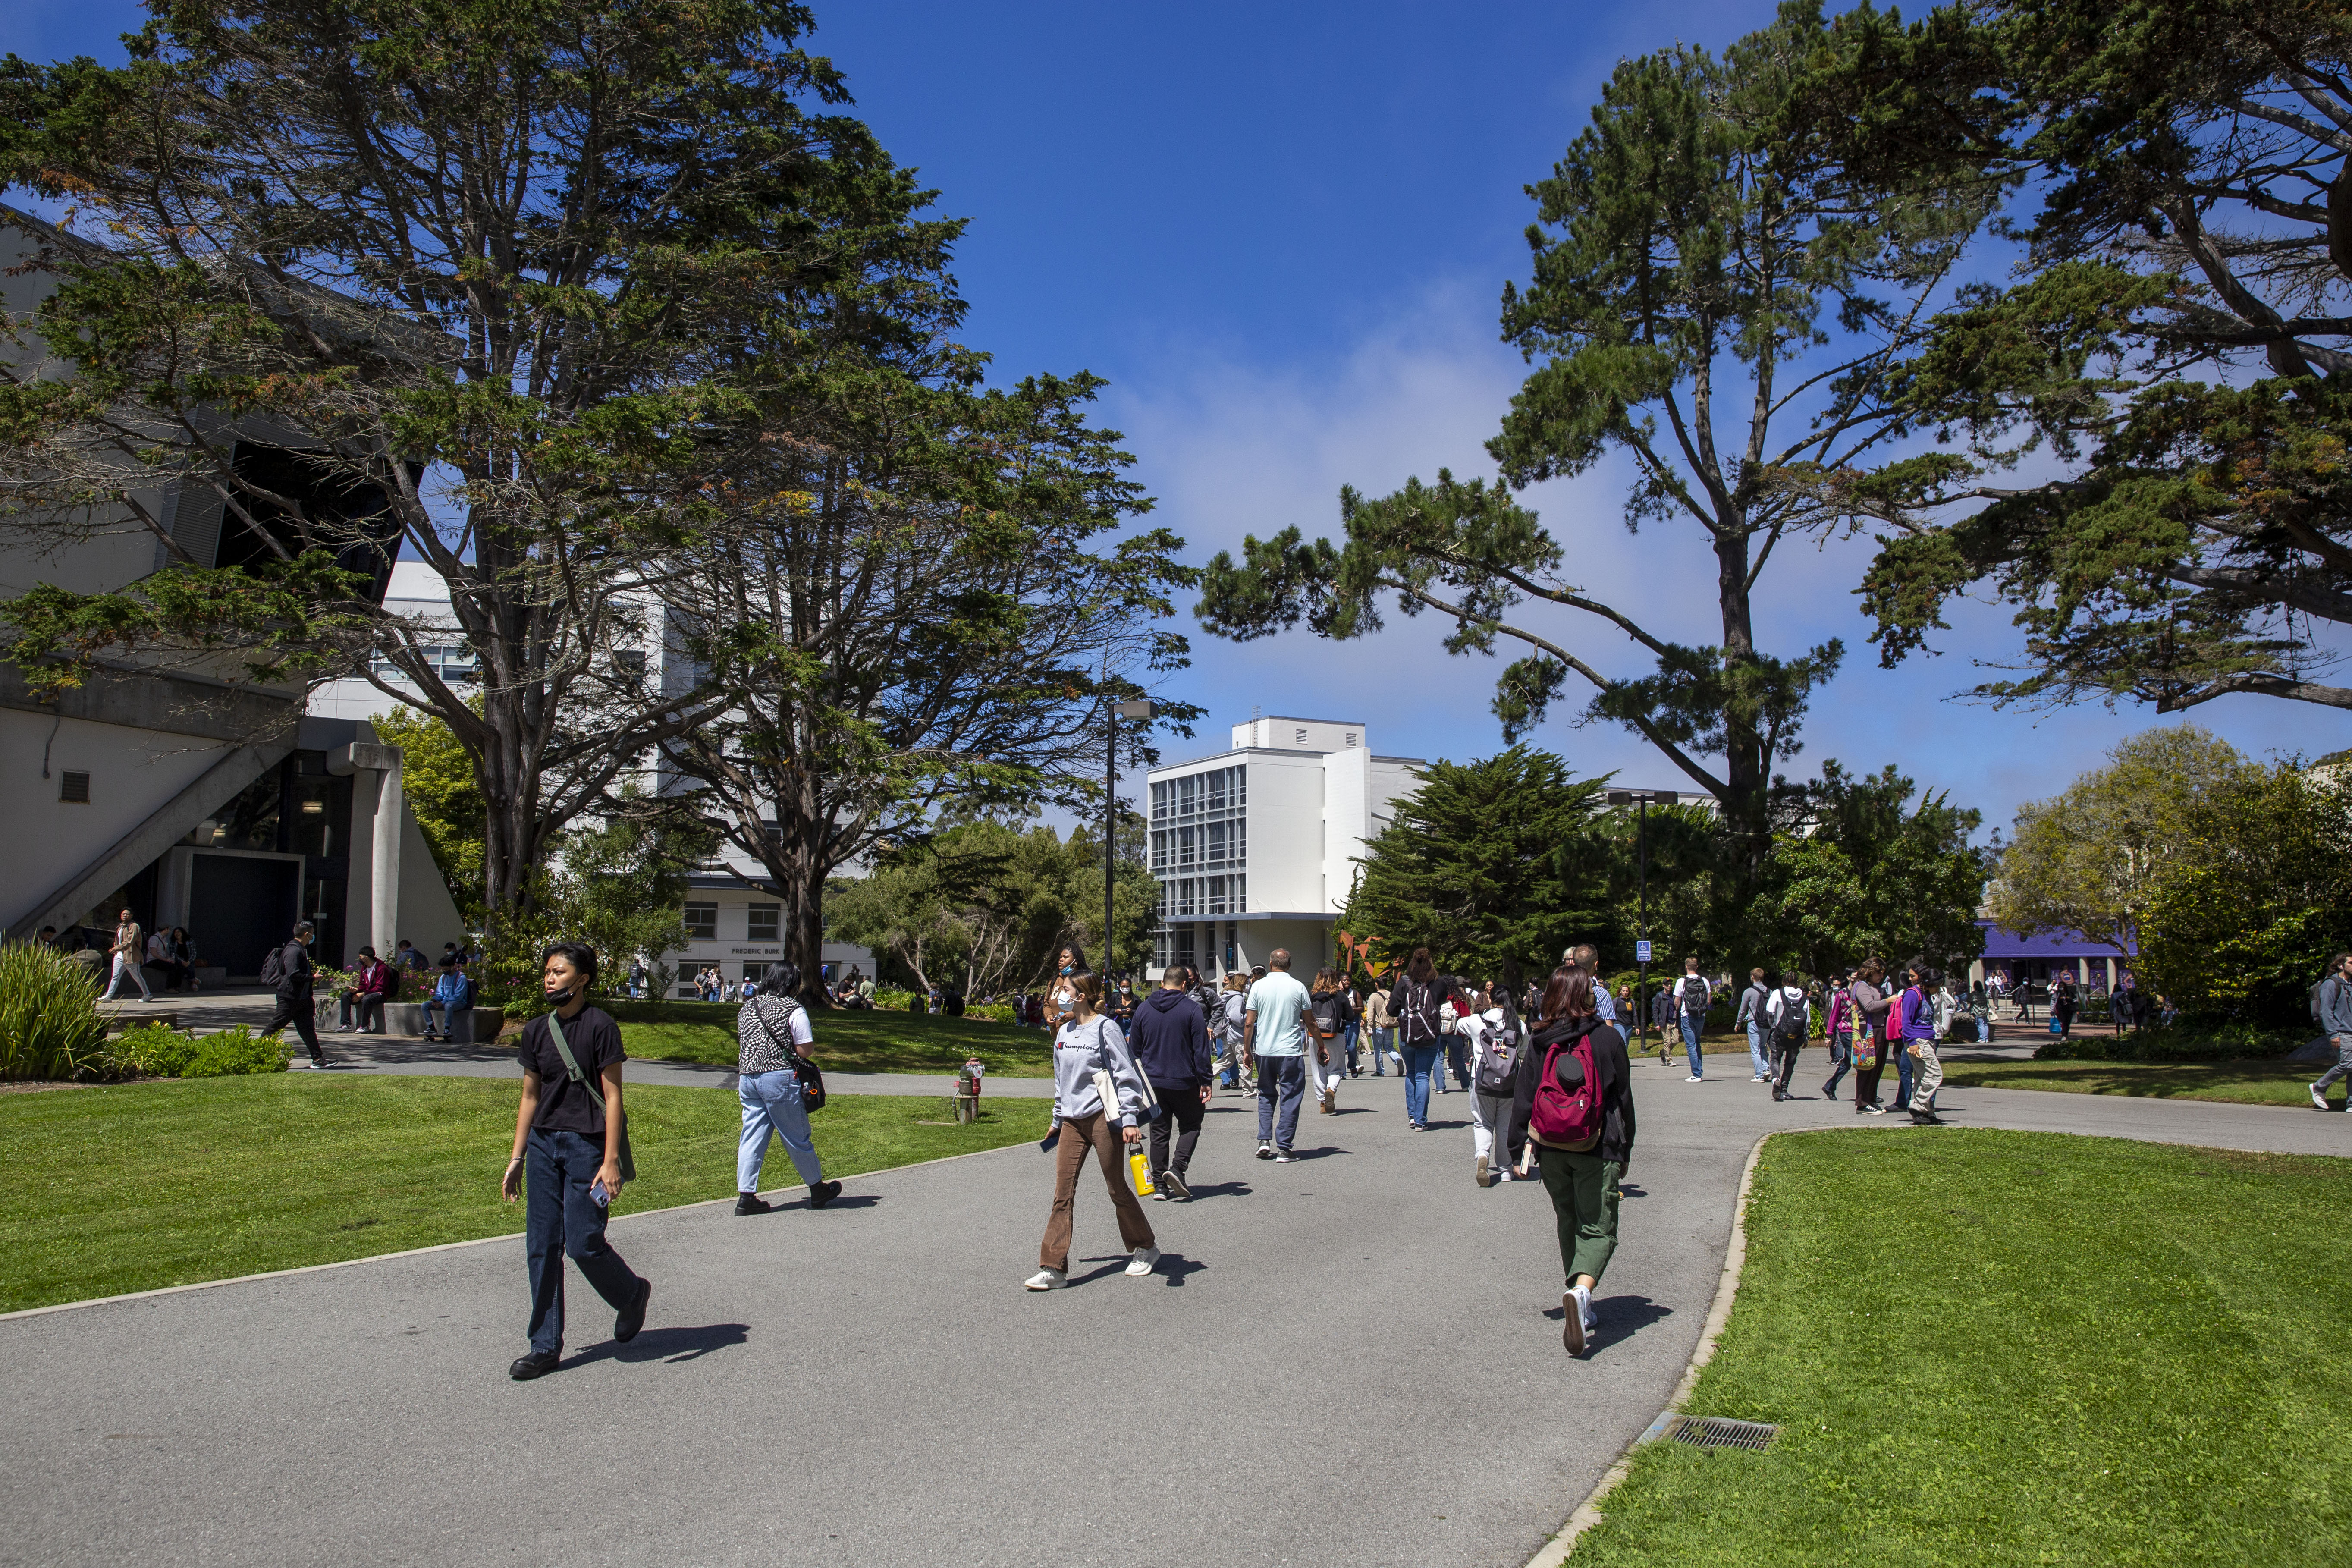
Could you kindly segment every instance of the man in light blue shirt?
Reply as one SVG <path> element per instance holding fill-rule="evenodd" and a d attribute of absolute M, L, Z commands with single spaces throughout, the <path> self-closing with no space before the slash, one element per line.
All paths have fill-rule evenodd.
<path fill-rule="evenodd" d="M 1312 1003 L 1307 988 L 1289 973 L 1293 957 L 1287 950 L 1277 948 L 1269 956 L 1270 972 L 1251 985 L 1245 996 L 1243 1045 L 1244 1065 L 1255 1068 L 1260 1095 L 1258 1158 L 1290 1163 L 1306 1082 L 1306 1062 Z"/>

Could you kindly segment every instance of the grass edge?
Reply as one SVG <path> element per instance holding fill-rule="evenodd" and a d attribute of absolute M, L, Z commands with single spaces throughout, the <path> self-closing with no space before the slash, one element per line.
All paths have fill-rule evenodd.
<path fill-rule="evenodd" d="M 520 1233 L 504 1232 L 494 1235 L 257 1273 L 227 1276 L 212 1279 L 0 1312 L 0 1323 L 55 1313 L 366 1265 L 393 1259 L 517 1240 Z M 1022 1142 L 881 1168 L 841 1178 L 845 1185 L 865 1179 L 953 1161 L 1003 1152 L 1022 1146 Z M 730 1194 L 611 1217 L 607 1226 L 714 1205 L 734 1203 L 735 1196 Z M 806 1183 L 761 1190 L 779 1194 L 805 1189 Z"/>

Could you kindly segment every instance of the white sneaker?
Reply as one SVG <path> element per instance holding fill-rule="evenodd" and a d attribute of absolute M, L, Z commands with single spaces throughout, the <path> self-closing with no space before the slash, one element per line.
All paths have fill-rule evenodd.
<path fill-rule="evenodd" d="M 1159 1249 L 1153 1247 L 1138 1247 L 1133 1253 L 1129 1263 L 1125 1271 L 1129 1277 L 1145 1277 L 1150 1275 L 1160 1255 Z"/>
<path fill-rule="evenodd" d="M 1704 1081 L 1700 1076 L 1695 1074 L 1689 1076 L 1686 1079 L 1687 1082 L 1694 1083 L 1698 1083 Z"/>
<path fill-rule="evenodd" d="M 1042 1268 L 1038 1272 L 1024 1282 L 1025 1289 L 1034 1291 L 1043 1291 L 1061 1288 L 1066 1283 L 1066 1270 Z"/>
<path fill-rule="evenodd" d="M 1750 1082 L 1760 1083 L 1769 1081 L 1763 1075 L 1752 1075 Z"/>
<path fill-rule="evenodd" d="M 2315 1084 L 2306 1086 L 2315 1109 L 2324 1110 L 2329 1110 L 2328 1102 L 2323 1091 Z"/>

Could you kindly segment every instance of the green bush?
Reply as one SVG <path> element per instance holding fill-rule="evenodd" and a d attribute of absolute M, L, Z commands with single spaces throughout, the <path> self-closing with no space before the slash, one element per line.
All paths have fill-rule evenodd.
<path fill-rule="evenodd" d="M 196 1055 L 197 1043 L 194 1037 L 159 1022 L 147 1024 L 128 1031 L 109 1043 L 106 1055 L 110 1058 L 106 1077 L 181 1077 Z"/>
<path fill-rule="evenodd" d="M 197 1039 L 194 1055 L 180 1076 L 192 1079 L 282 1072 L 286 1070 L 291 1049 L 281 1037 L 257 1037 L 241 1026 Z"/>
<path fill-rule="evenodd" d="M 99 982 L 93 970 L 54 949 L 26 942 L 0 945 L 0 1079 L 67 1079 L 89 1071 L 100 1058 L 105 1026 L 98 1007 Z"/>
<path fill-rule="evenodd" d="M 290 1048 L 281 1039 L 257 1037 L 243 1026 L 198 1038 L 155 1022 L 127 1032 L 108 1046 L 107 1077 L 206 1078 L 278 1072 L 286 1068 Z"/>
<path fill-rule="evenodd" d="M 2181 1062 L 2257 1059 L 2284 1056 L 2318 1035 L 2316 1025 L 2299 1028 L 2269 1026 L 2247 1023 L 2200 1024 L 2184 1018 L 2170 1026 L 2137 1030 L 2123 1036 L 2084 1034 L 2050 1038 L 2034 1052 L 2035 1059 L 2064 1061 Z"/>

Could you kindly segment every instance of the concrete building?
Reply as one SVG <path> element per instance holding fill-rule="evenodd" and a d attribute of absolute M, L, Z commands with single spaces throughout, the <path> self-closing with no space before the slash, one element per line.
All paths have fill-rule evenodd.
<path fill-rule="evenodd" d="M 1150 805 L 1150 868 L 1161 889 L 1160 917 L 1155 929 L 1153 973 L 1184 962 L 1209 973 L 1253 967 L 1275 947 L 1290 948 L 1297 966 L 1308 970 L 1328 961 L 1338 914 L 1352 890 L 1365 845 L 1389 825 L 1395 802 L 1414 791 L 1423 759 L 1376 756 L 1361 722 L 1269 716 L 1233 726 L 1229 751 L 1151 770 L 1148 776 Z"/>
<path fill-rule="evenodd" d="M 129 906 L 144 928 L 187 926 L 205 967 L 239 977 L 257 974 L 263 952 L 303 917 L 319 924 L 318 960 L 340 966 L 364 942 L 388 954 L 403 935 L 431 952 L 465 933 L 399 790 L 399 755 L 362 722 L 305 717 L 303 689 L 252 681 L 236 657 L 119 660 L 62 693 L 40 693 L 16 667 L 0 662 L 0 925 L 10 938 L 30 938 L 43 926 L 95 928 L 110 941 L 117 910 Z M 170 566 L 174 547 L 201 567 L 258 560 L 268 548 L 241 525 L 226 529 L 219 494 L 160 479 L 123 506 L 80 514 L 63 526 L 18 518 L 0 534 L 0 599 L 47 583 L 85 594 L 121 591 Z M 322 513 L 341 513 L 362 526 L 382 509 L 382 498 L 325 487 L 300 458 L 301 433 L 218 420 L 206 437 L 230 447 L 235 468 Z M 0 207 L 0 304 L 23 338 L 0 346 L 16 374 L 68 375 L 28 327 L 53 279 L 29 263 L 42 244 L 81 245 L 28 215 Z M 390 540 L 347 551 L 340 564 L 387 584 Z"/>

